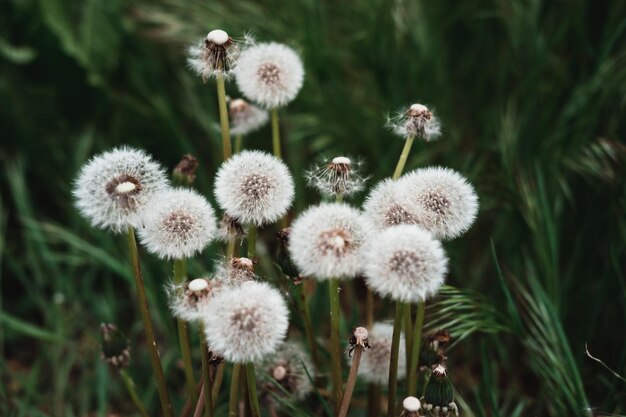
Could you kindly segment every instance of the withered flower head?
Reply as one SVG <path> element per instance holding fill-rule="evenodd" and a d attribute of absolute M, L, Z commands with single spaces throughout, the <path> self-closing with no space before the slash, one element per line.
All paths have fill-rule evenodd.
<path fill-rule="evenodd" d="M 118 369 L 124 369 L 129 366 L 131 349 L 130 346 L 129 341 L 121 331 L 114 324 L 106 323 L 101 323 L 102 345 L 101 358 L 114 367 Z"/>

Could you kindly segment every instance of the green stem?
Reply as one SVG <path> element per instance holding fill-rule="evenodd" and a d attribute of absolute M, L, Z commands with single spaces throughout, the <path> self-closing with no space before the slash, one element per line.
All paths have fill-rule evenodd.
<path fill-rule="evenodd" d="M 396 311 L 394 323 L 390 359 L 389 379 L 388 388 L 388 404 L 387 417 L 396 417 L 396 406 L 397 400 L 396 396 L 397 392 L 397 377 L 399 352 L 400 336 L 402 329 L 403 308 L 403 304 L 397 301 L 396 306 Z"/>
<path fill-rule="evenodd" d="M 296 286 L 298 292 L 297 297 L 297 303 L 302 317 L 305 333 L 312 357 L 313 363 L 318 370 L 320 366 L 318 358 L 313 328 L 307 296 L 304 287 L 304 283 L 301 284 Z"/>
<path fill-rule="evenodd" d="M 419 363 L 419 359 L 421 346 L 421 340 L 423 324 L 425 313 L 425 302 L 420 302 L 417 307 L 416 318 L 412 338 L 412 347 L 411 358 L 407 375 L 408 383 L 408 390 L 407 395 L 417 395 L 417 368 Z"/>
<path fill-rule="evenodd" d="M 145 417 L 149 417 L 147 412 L 136 391 L 134 382 L 128 374 L 125 369 L 120 369 L 119 372 L 127 391 L 133 402 L 142 416 Z"/>
<path fill-rule="evenodd" d="M 406 360 L 405 362 L 407 369 L 406 375 L 408 376 L 409 373 L 408 368 L 411 362 L 412 347 L 413 337 L 412 339 L 413 330 L 412 323 L 411 304 L 407 303 L 408 304 L 404 304 L 403 311 L 403 323 L 405 339 L 405 356 Z M 409 383 L 407 379 L 407 387 Z"/>
<path fill-rule="evenodd" d="M 249 398 L 253 414 L 253 417 L 261 417 L 256 385 L 256 380 L 254 367 L 254 363 L 248 363 L 245 365 L 246 369 L 246 373 L 247 383 Z"/>
<path fill-rule="evenodd" d="M 204 333 L 201 329 L 200 331 L 201 345 L 202 378 L 203 382 L 203 392 L 205 408 L 205 417 L 212 417 L 214 414 L 213 399 L 211 394 L 213 386 L 210 375 L 209 352 L 208 347 Z"/>
<path fill-rule="evenodd" d="M 403 171 L 410 152 L 412 146 L 414 141 L 414 136 L 410 136 L 406 138 L 404 146 L 393 175 L 393 180 L 397 180 L 401 175 Z"/>
<path fill-rule="evenodd" d="M 225 363 L 223 362 L 217 366 L 217 370 L 214 377 L 213 387 L 212 400 L 213 404 L 216 404 L 217 400 L 217 398 L 221 389 L 222 384 L 224 375 Z"/>
<path fill-rule="evenodd" d="M 380 403 L 381 399 L 381 389 L 379 384 L 370 383 L 368 386 L 368 410 L 367 417 L 379 417 L 381 407 Z"/>
<path fill-rule="evenodd" d="M 256 238 L 257 230 L 256 226 L 252 224 L 252 225 L 249 226 L 247 240 L 248 244 L 247 253 L 247 257 L 252 260 L 255 256 L 256 252 Z"/>
<path fill-rule="evenodd" d="M 228 413 L 227 417 L 238 417 L 238 405 L 239 383 L 240 377 L 241 365 L 237 363 L 233 364 L 231 379 L 230 393 Z"/>
<path fill-rule="evenodd" d="M 331 368 L 332 388 L 335 412 L 339 411 L 342 395 L 342 369 L 339 342 L 339 316 L 340 312 L 339 289 L 339 279 L 330 279 L 329 284 L 330 320 L 330 336 Z"/>
<path fill-rule="evenodd" d="M 165 378 L 164 372 L 161 364 L 149 310 L 143 278 L 140 264 L 134 229 L 129 226 L 127 234 L 130 257 L 133 268 L 135 281 L 137 292 L 137 300 L 142 319 L 152 366 L 157 385 L 158 392 L 164 417 L 173 417 L 173 413 Z"/>
<path fill-rule="evenodd" d="M 279 123 L 278 110 L 275 108 L 271 110 L 272 139 L 273 153 L 277 158 L 282 159 L 281 144 Z"/>
<path fill-rule="evenodd" d="M 235 137 L 235 153 L 236 153 L 240 152 L 242 148 L 243 137 L 244 136 L 240 134 Z"/>
<path fill-rule="evenodd" d="M 188 325 L 186 321 L 178 319 L 177 322 L 179 341 L 184 367 L 185 377 L 188 393 L 193 403 L 197 401 L 197 395 L 195 385 L 195 381 L 192 362 L 189 333 L 188 332 Z M 174 260 L 174 282 L 181 285 L 186 279 L 186 262 L 184 259 Z"/>
<path fill-rule="evenodd" d="M 219 112 L 223 151 L 223 158 L 226 160 L 231 157 L 232 153 L 229 129 L 228 113 L 227 108 L 226 101 L 225 84 L 223 74 L 218 73 L 216 78 L 217 84 L 217 88 Z"/>

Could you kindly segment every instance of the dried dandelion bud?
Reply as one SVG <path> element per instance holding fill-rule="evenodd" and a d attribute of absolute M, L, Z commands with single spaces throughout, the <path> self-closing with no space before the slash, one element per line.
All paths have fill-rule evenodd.
<path fill-rule="evenodd" d="M 386 384 L 388 380 L 393 330 L 393 326 L 389 323 L 377 322 L 369 331 L 367 337 L 367 341 L 370 347 L 362 356 L 359 368 L 359 375 L 364 381 L 381 385 Z M 406 372 L 406 358 L 405 351 L 404 334 L 401 334 L 400 339 L 398 362 L 398 379 L 404 379 Z M 350 351 L 346 354 L 350 357 Z"/>
<path fill-rule="evenodd" d="M 229 102 L 230 130 L 232 135 L 245 135 L 260 128 L 267 123 L 269 119 L 268 112 L 257 107 L 243 99 L 234 99 Z"/>
<path fill-rule="evenodd" d="M 396 301 L 408 303 L 423 302 L 427 297 L 436 293 L 443 283 L 447 272 L 447 266 L 448 260 L 440 242 L 432 238 L 431 234 L 414 225 L 401 225 L 390 228 L 371 238 L 364 248 L 364 273 L 368 287 L 383 296 L 389 297 Z"/>
<path fill-rule="evenodd" d="M 358 210 L 346 204 L 340 203 L 325 203 L 309 208 L 296 219 L 292 226 L 288 245 L 288 249 L 292 259 L 304 276 L 313 276 L 321 280 L 336 278 L 351 278 L 357 275 L 362 269 L 361 247 L 370 231 L 369 223 Z"/>
<path fill-rule="evenodd" d="M 420 401 L 416 397 L 410 396 L 404 399 L 402 405 L 403 405 L 403 409 L 399 417 L 420 417 L 419 411 L 421 407 Z"/>
<path fill-rule="evenodd" d="M 208 33 L 206 37 L 188 48 L 188 57 L 187 61 L 190 68 L 200 76 L 204 82 L 211 78 L 221 74 L 226 77 L 230 76 L 236 67 L 238 59 L 240 55 L 240 49 L 236 42 L 224 31 L 217 29 Z M 246 40 L 248 43 L 252 40 Z"/>
<path fill-rule="evenodd" d="M 264 358 L 261 362 L 255 365 L 260 383 L 262 394 L 283 397 L 294 398 L 300 400 L 304 399 L 312 390 L 312 386 L 307 375 L 307 370 L 311 376 L 314 372 L 312 361 L 301 345 L 291 342 L 286 342 L 280 346 L 278 350 Z M 280 385 L 281 389 L 276 385 Z"/>
<path fill-rule="evenodd" d="M 82 214 L 91 222 L 92 226 L 110 230 L 115 233 L 125 232 L 129 227 L 138 227 L 141 222 L 142 211 L 148 202 L 155 194 L 169 186 L 165 173 L 161 166 L 142 150 L 126 147 L 120 147 L 93 157 L 87 164 L 83 166 L 74 184 L 73 195 L 76 200 L 75 204 Z"/>
<path fill-rule="evenodd" d="M 204 311 L 212 296 L 218 292 L 221 288 L 221 282 L 204 278 L 197 278 L 188 282 L 177 284 L 171 284 L 166 287 L 170 309 L 175 317 L 185 321 L 194 321 L 203 318 Z"/>
<path fill-rule="evenodd" d="M 225 289 L 216 294 L 206 308 L 203 320 L 205 333 L 209 345 L 217 353 L 230 362 L 241 363 L 255 362 L 276 351 L 286 334 L 288 323 L 289 312 L 285 301 L 279 291 L 265 283 L 249 281 L 239 286 Z"/>
<path fill-rule="evenodd" d="M 244 224 L 254 224 L 258 226 L 276 221 L 286 213 L 294 198 L 294 183 L 287 167 L 282 161 L 267 153 L 258 151 L 243 151 L 236 154 L 221 165 L 215 183 L 215 196 L 221 208 L 231 217 L 236 218 Z"/>
<path fill-rule="evenodd" d="M 452 386 L 448 377 L 446 368 L 442 365 L 438 365 L 433 371 L 430 377 L 422 400 L 422 404 L 427 416 L 432 417 L 448 417 L 453 411 L 456 416 L 459 415 L 457 406 L 454 402 L 454 395 Z"/>
<path fill-rule="evenodd" d="M 101 326 L 102 339 L 101 352 L 101 358 L 114 367 L 118 369 L 126 369 L 129 365 L 131 348 L 128 340 L 114 324 L 102 323 Z"/>
<path fill-rule="evenodd" d="M 450 333 L 446 330 L 437 330 L 426 335 L 424 340 L 423 347 L 421 350 L 419 360 L 420 368 L 424 367 L 424 368 L 429 369 L 439 364 L 443 364 L 446 359 L 446 349 L 451 339 Z"/>
<path fill-rule="evenodd" d="M 195 180 L 196 176 L 196 171 L 198 166 L 198 162 L 196 158 L 190 154 L 185 154 L 177 165 L 173 171 L 173 176 L 179 183 L 189 185 L 193 184 Z"/>
<path fill-rule="evenodd" d="M 348 356 L 350 357 L 353 351 L 359 346 L 363 348 L 372 348 L 369 344 L 368 336 L 368 332 L 366 328 L 362 327 L 356 327 L 349 339 Z"/>
<path fill-rule="evenodd" d="M 330 197 L 345 196 L 349 196 L 363 190 L 366 179 L 359 173 L 359 162 L 353 163 L 348 157 L 340 156 L 327 161 L 320 165 L 316 165 L 304 174 L 309 186 L 318 190 L 322 195 Z"/>
<path fill-rule="evenodd" d="M 413 104 L 407 109 L 400 110 L 395 116 L 388 121 L 388 125 L 392 131 L 403 138 L 414 137 L 421 139 L 427 142 L 437 139 L 441 133 L 441 127 L 439 122 L 435 115 L 426 106 L 419 104 Z"/>
<path fill-rule="evenodd" d="M 219 264 L 215 273 L 215 280 L 220 282 L 223 284 L 233 286 L 237 286 L 249 281 L 255 281 L 257 278 L 254 272 L 255 262 L 249 258 L 241 257 L 234 257 L 229 260 L 227 260 Z"/>
<path fill-rule="evenodd" d="M 412 204 L 407 203 L 407 198 L 406 191 L 398 182 L 390 179 L 386 179 L 378 183 L 372 190 L 368 196 L 363 206 L 364 214 L 372 223 L 375 228 L 379 230 L 383 230 L 390 227 L 403 224 L 417 224 L 418 220 L 416 211 Z"/>
<path fill-rule="evenodd" d="M 176 188 L 159 193 L 150 201 L 150 210 L 146 210 L 143 228 L 138 229 L 138 234 L 141 242 L 148 250 L 163 259 L 180 259 L 189 258 L 202 251 L 214 238 L 217 231 L 214 210 L 203 196 L 192 190 L 184 188 Z"/>
<path fill-rule="evenodd" d="M 424 228 L 429 231 L 438 239 L 448 240 L 459 236 L 467 231 L 473 223 L 476 217 L 478 209 L 478 200 L 473 187 L 465 178 L 455 171 L 447 168 L 439 167 L 431 167 L 414 170 L 401 177 L 398 186 L 405 190 L 403 204 L 415 206 L 417 221 Z"/>
<path fill-rule="evenodd" d="M 298 54 L 288 46 L 277 43 L 261 43 L 246 49 L 242 52 L 236 74 L 236 81 L 241 92 L 249 99 L 268 109 L 283 107 L 294 99 L 302 87 L 304 76 L 304 70 L 302 62 Z"/>

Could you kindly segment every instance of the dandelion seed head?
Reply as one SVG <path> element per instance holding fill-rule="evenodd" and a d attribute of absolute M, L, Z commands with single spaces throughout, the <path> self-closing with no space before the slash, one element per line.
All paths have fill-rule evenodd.
<path fill-rule="evenodd" d="M 219 281 L 211 280 L 207 278 L 197 278 L 190 281 L 181 283 L 170 283 L 165 287 L 171 313 L 177 318 L 186 321 L 196 321 L 204 317 L 204 311 L 213 295 L 220 291 L 222 285 Z"/>
<path fill-rule="evenodd" d="M 440 242 L 434 239 L 430 233 L 415 225 L 401 225 L 387 229 L 368 241 L 363 250 L 365 262 L 364 272 L 367 286 L 382 296 L 389 297 L 398 302 L 423 302 L 427 297 L 436 293 L 443 283 L 447 272 L 447 258 Z"/>
<path fill-rule="evenodd" d="M 313 374 L 313 365 L 311 359 L 304 349 L 300 344 L 292 342 L 284 342 L 276 352 L 271 354 L 266 357 L 259 363 L 255 364 L 255 368 L 259 379 L 262 394 L 272 394 L 277 396 L 284 397 L 287 392 L 290 397 L 302 400 L 312 391 L 312 386 L 306 372 Z M 277 384 L 283 388 L 286 393 L 275 385 Z"/>
<path fill-rule="evenodd" d="M 415 170 L 404 175 L 399 181 L 399 186 L 405 189 L 404 200 L 405 204 L 412 205 L 416 208 L 416 214 L 417 222 L 424 228 L 432 233 L 436 238 L 448 240 L 459 236 L 467 231 L 473 223 L 476 217 L 478 209 L 478 199 L 472 186 L 465 178 L 455 171 L 447 168 L 439 167 L 429 167 Z"/>
<path fill-rule="evenodd" d="M 359 369 L 359 376 L 363 378 L 366 382 L 381 384 L 387 383 L 390 362 L 393 327 L 390 323 L 376 322 L 368 332 L 368 340 L 370 348 L 363 352 Z M 398 379 L 404 379 L 406 372 L 406 357 L 405 350 L 404 335 L 402 333 L 400 339 L 398 363 Z"/>
<path fill-rule="evenodd" d="M 261 43 L 242 51 L 235 77 L 239 88 L 246 97 L 264 107 L 270 109 L 282 107 L 294 99 L 302 87 L 304 76 L 304 70 L 302 62 L 298 54 L 292 49 L 285 45 L 277 43 Z"/>
<path fill-rule="evenodd" d="M 397 182 L 390 179 L 386 179 L 378 183 L 372 190 L 366 199 L 363 208 L 365 214 L 377 230 L 383 230 L 389 227 L 404 224 L 415 224 L 418 222 L 417 215 L 413 206 L 409 203 L 407 203 L 406 192 Z"/>
<path fill-rule="evenodd" d="M 73 193 L 75 203 L 81 214 L 87 218 L 94 227 L 110 230 L 115 233 L 121 233 L 129 227 L 139 227 L 143 209 L 154 194 L 170 186 L 161 166 L 142 150 L 126 147 L 120 147 L 93 157 L 88 163 L 83 166 L 74 184 Z"/>
<path fill-rule="evenodd" d="M 350 158 L 343 156 L 339 156 L 323 163 L 314 165 L 312 168 L 305 172 L 305 178 L 309 186 L 317 190 L 323 195 L 329 197 L 346 196 L 350 196 L 357 193 L 363 189 L 367 178 L 361 174 L 361 162 L 353 163 Z"/>
<path fill-rule="evenodd" d="M 237 286 L 249 281 L 253 281 L 257 279 L 256 275 L 254 273 L 255 262 L 249 258 L 241 257 L 234 257 L 229 260 L 225 260 L 218 265 L 214 277 L 215 280 L 223 284 L 233 286 Z"/>
<path fill-rule="evenodd" d="M 205 38 L 192 45 L 188 48 L 188 56 L 187 61 L 190 68 L 200 76 L 206 82 L 210 78 L 222 75 L 228 78 L 236 68 L 238 59 L 241 53 L 241 46 L 236 42 L 223 30 L 217 29 L 209 32 Z M 253 42 L 247 38 L 244 44 L 244 48 Z"/>
<path fill-rule="evenodd" d="M 232 135 L 245 135 L 260 128 L 267 123 L 269 119 L 268 112 L 253 105 L 242 99 L 234 99 L 229 102 L 229 113 L 231 121 L 230 130 Z"/>
<path fill-rule="evenodd" d="M 245 224 L 254 224 L 258 226 L 276 221 L 282 217 L 291 205 L 294 197 L 294 183 L 287 167 L 282 161 L 269 154 L 258 151 L 242 151 L 224 162 L 218 171 L 215 186 L 215 196 L 221 208 L 230 216 Z"/>
<path fill-rule="evenodd" d="M 438 138 L 441 133 L 441 127 L 438 119 L 431 110 L 421 104 L 413 104 L 407 109 L 403 109 L 396 113 L 394 117 L 390 118 L 387 124 L 395 134 L 403 138 L 414 137 L 429 142 Z"/>
<path fill-rule="evenodd" d="M 353 277 L 360 272 L 362 265 L 360 249 L 371 229 L 370 224 L 358 210 L 346 204 L 340 203 L 324 203 L 307 210 L 298 217 L 292 226 L 289 238 L 288 249 L 292 259 L 304 276 L 313 276 L 321 280 L 339 277 L 348 278 Z"/>
<path fill-rule="evenodd" d="M 163 259 L 180 259 L 189 258 L 200 252 L 213 240 L 217 233 L 216 220 L 213 209 L 204 197 L 192 190 L 184 188 L 176 188 L 157 193 L 149 203 L 150 209 L 146 210 L 143 221 L 143 227 L 138 229 L 139 240 L 151 252 Z"/>
<path fill-rule="evenodd" d="M 228 361 L 236 363 L 256 362 L 269 354 L 276 352 L 279 345 L 285 337 L 288 325 L 288 309 L 284 299 L 278 291 L 265 283 L 249 281 L 239 286 L 225 289 L 216 294 L 206 308 L 203 317 L 205 334 L 210 347 Z"/>

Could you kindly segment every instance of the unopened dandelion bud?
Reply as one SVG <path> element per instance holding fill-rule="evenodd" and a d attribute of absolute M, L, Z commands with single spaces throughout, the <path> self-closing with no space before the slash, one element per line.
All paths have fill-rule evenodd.
<path fill-rule="evenodd" d="M 114 324 L 106 323 L 101 323 L 102 343 L 101 358 L 114 367 L 118 369 L 124 369 L 129 366 L 131 349 L 130 346 L 129 341 L 125 336 Z"/>
<path fill-rule="evenodd" d="M 305 173 L 305 177 L 309 186 L 318 190 L 322 195 L 330 197 L 340 197 L 352 195 L 362 190 L 367 178 L 363 177 L 360 172 L 360 163 L 355 163 L 349 158 L 344 156 L 340 156 L 315 166 Z"/>
<path fill-rule="evenodd" d="M 260 128 L 268 122 L 269 116 L 267 111 L 259 108 L 243 99 L 235 99 L 229 101 L 230 130 L 233 135 L 245 135 Z"/>
<path fill-rule="evenodd" d="M 388 125 L 396 134 L 404 138 L 414 137 L 428 142 L 438 138 L 441 133 L 440 123 L 434 114 L 425 106 L 421 104 L 413 104 L 407 109 L 400 110 L 394 117 L 389 120 Z"/>
<path fill-rule="evenodd" d="M 191 69 L 201 76 L 205 83 L 208 79 L 219 75 L 228 76 L 235 70 L 240 53 L 240 49 L 236 42 L 223 30 L 218 29 L 210 31 L 204 39 L 192 45 L 188 49 L 188 63 Z"/>
<path fill-rule="evenodd" d="M 422 402 L 423 407 L 426 411 L 427 416 L 436 417 L 448 417 L 453 411 L 458 417 L 458 409 L 454 401 L 454 397 L 453 388 L 449 379 L 445 366 L 440 364 L 433 371 L 427 384 Z"/>
<path fill-rule="evenodd" d="M 421 404 L 418 398 L 411 396 L 404 398 L 402 405 L 403 405 L 403 409 L 399 417 L 420 417 L 419 411 L 421 407 Z"/>
<path fill-rule="evenodd" d="M 196 176 L 196 171 L 198 166 L 198 162 L 196 158 L 190 154 L 185 154 L 177 165 L 173 171 L 173 175 L 178 183 L 186 185 L 190 185 L 194 183 Z"/>

